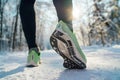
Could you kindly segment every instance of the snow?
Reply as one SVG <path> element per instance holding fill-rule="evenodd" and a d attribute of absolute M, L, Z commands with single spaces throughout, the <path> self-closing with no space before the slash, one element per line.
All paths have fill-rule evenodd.
<path fill-rule="evenodd" d="M 76 70 L 78 69 L 71 70 L 65 69 L 62 65 L 63 61 L 61 57 L 57 54 L 56 53 L 56 52 L 52 50 L 44 51 L 41 52 L 41 59 L 42 65 L 41 63 L 39 67 L 31 68 L 29 68 L 25 67 L 27 54 L 27 50 L 26 52 L 18 52 L 10 53 L 6 55 L 0 55 L 0 80 L 120 80 L 120 45 L 113 45 L 115 46 L 107 47 L 94 46 L 88 47 L 82 47 L 83 50 L 87 57 L 88 62 L 87 63 L 87 68 L 84 70 Z"/>

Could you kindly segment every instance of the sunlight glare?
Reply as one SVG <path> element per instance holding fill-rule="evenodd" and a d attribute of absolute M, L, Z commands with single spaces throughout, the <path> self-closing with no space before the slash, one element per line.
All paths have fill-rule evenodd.
<path fill-rule="evenodd" d="M 74 7 L 73 10 L 73 17 L 74 19 L 78 19 L 80 16 L 80 12 L 78 8 L 76 7 Z"/>

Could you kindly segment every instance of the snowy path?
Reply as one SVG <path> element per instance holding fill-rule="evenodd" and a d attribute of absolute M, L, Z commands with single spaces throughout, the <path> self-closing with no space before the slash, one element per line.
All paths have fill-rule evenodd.
<path fill-rule="evenodd" d="M 85 53 L 87 57 L 88 61 L 87 65 L 87 69 L 85 70 L 70 70 L 63 68 L 62 63 L 63 61 L 61 57 L 56 54 L 53 50 L 49 51 L 43 51 L 42 54 L 42 63 L 39 67 L 33 68 L 27 68 L 23 66 L 25 66 L 26 58 L 27 55 L 26 52 L 18 52 L 9 54 L 6 56 L 0 56 L 0 80 L 120 80 L 120 46 L 116 46 L 118 45 L 111 47 L 97 47 L 95 46 L 82 48 Z"/>

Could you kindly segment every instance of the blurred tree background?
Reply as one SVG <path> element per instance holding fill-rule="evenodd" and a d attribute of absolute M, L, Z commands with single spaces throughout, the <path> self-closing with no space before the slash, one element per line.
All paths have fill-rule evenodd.
<path fill-rule="evenodd" d="M 74 31 L 76 34 L 79 42 L 81 46 L 88 46 L 95 45 L 106 46 L 110 46 L 113 44 L 119 44 L 120 42 L 120 0 L 73 0 L 74 9 L 73 12 L 74 17 L 73 21 L 74 27 Z M 20 0 L 0 0 L 0 51 L 7 51 L 22 50 L 27 49 L 26 45 L 27 46 L 22 29 L 19 12 Z M 51 49 L 51 47 L 49 42 L 49 38 L 51 34 L 54 30 L 57 23 L 57 18 L 55 9 L 53 5 L 52 0 L 37 0 L 35 6 L 36 13 L 37 33 L 37 42 L 41 49 L 43 50 L 47 49 Z"/>

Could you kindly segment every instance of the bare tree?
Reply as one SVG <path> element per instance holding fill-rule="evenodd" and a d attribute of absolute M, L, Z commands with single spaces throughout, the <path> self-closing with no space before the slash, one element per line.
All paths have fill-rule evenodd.
<path fill-rule="evenodd" d="M 16 11 L 17 9 L 17 13 L 15 17 L 15 24 L 13 34 L 13 38 L 12 49 L 14 50 L 15 49 L 15 45 L 17 33 L 18 20 L 19 16 L 19 10 L 20 4 L 18 4 L 16 8 L 17 8 Z"/>
<path fill-rule="evenodd" d="M 3 28 L 3 19 L 4 7 L 8 1 L 9 0 L 0 0 L 0 38 L 2 38 Z"/>
<path fill-rule="evenodd" d="M 20 45 L 20 49 L 23 43 L 22 42 L 22 25 L 20 23 L 20 31 L 19 29 L 20 33 L 19 35 L 20 41 L 19 45 L 20 43 L 19 47 Z"/>

